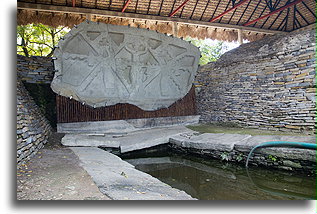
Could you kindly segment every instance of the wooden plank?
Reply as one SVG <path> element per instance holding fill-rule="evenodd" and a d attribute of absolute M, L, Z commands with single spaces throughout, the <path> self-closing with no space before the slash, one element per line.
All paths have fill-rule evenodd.
<path fill-rule="evenodd" d="M 217 23 L 213 23 L 195 20 L 184 19 L 171 17 L 167 17 L 151 15 L 147 15 L 131 13 L 124 13 L 115 11 L 111 11 L 98 9 L 85 8 L 71 7 L 50 5 L 38 4 L 21 2 L 17 2 L 17 8 L 20 9 L 39 11 L 54 12 L 64 13 L 81 14 L 85 14 L 83 15 L 89 14 L 94 15 L 111 17 L 128 18 L 136 19 L 157 21 L 166 22 L 176 22 L 181 24 L 185 24 L 206 27 L 210 27 L 235 30 L 240 29 L 245 31 L 258 33 L 271 34 L 286 34 L 287 32 L 272 30 L 263 29 L 251 27 L 242 26 L 227 24 Z"/>

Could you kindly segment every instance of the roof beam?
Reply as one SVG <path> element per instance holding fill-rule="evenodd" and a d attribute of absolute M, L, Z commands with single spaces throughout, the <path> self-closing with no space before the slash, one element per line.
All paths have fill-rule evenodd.
<path fill-rule="evenodd" d="M 124 12 L 128 6 L 131 1 L 132 0 L 127 0 L 127 1 L 121 11 L 122 12 Z"/>
<path fill-rule="evenodd" d="M 17 9 L 23 9 L 36 11 L 53 12 L 64 13 L 81 14 L 85 15 L 88 14 L 101 16 L 123 18 L 127 18 L 136 19 L 157 21 L 166 22 L 176 22 L 180 24 L 185 24 L 205 27 L 209 27 L 235 30 L 240 29 L 251 32 L 269 34 L 285 34 L 286 32 L 279 31 L 275 30 L 270 30 L 251 27 L 247 27 L 235 25 L 219 23 L 213 23 L 195 20 L 185 19 L 170 17 L 166 17 L 154 15 L 149 15 L 130 13 L 124 13 L 116 11 L 112 11 L 99 9 L 85 8 L 73 7 L 61 6 L 38 4 L 21 2 L 17 2 Z"/>
<path fill-rule="evenodd" d="M 272 15 L 277 13 L 286 9 L 303 1 L 304 0 L 297 0 L 291 3 L 289 3 L 273 11 L 268 14 L 253 20 L 244 24 L 243 25 L 243 26 L 247 26 L 252 24 L 258 21 L 268 17 Z"/>
<path fill-rule="evenodd" d="M 208 22 L 212 22 L 220 18 L 233 10 L 234 10 L 239 7 L 245 3 L 249 1 L 250 0 L 242 0 L 233 7 L 229 9 L 217 16 L 209 20 L 211 21 Z"/>
<path fill-rule="evenodd" d="M 169 17 L 171 17 L 176 14 L 179 10 L 185 6 L 185 4 L 190 0 L 185 0 L 182 4 L 171 13 L 170 12 Z"/>

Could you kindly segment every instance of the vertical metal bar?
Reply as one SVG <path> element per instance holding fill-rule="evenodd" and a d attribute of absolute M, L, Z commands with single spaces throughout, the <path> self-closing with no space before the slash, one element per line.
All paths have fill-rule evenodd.
<path fill-rule="evenodd" d="M 191 15 L 190 18 L 191 20 L 193 16 L 197 6 L 199 0 L 196 0 L 196 2 Z"/>
<path fill-rule="evenodd" d="M 251 2 L 252 1 L 249 1 L 245 9 L 241 15 L 237 23 L 238 26 L 241 20 L 248 8 Z M 254 10 L 253 9 L 253 13 L 257 8 L 258 7 L 256 6 Z M 258 5 L 261 1 L 258 1 L 258 4 L 257 5 Z"/>
<path fill-rule="evenodd" d="M 151 4 L 151 0 L 149 0 L 149 6 L 148 4 L 147 14 L 149 14 L 149 12 Z"/>
<path fill-rule="evenodd" d="M 316 19 L 316 14 L 308 7 L 304 1 L 302 2 L 303 4 Z"/>
<path fill-rule="evenodd" d="M 135 9 L 135 13 L 137 13 L 138 1 L 140 0 L 137 0 L 136 3 Z"/>
<path fill-rule="evenodd" d="M 159 11 L 158 15 L 161 15 L 162 5 L 163 7 L 164 0 L 162 0 Z"/>
<path fill-rule="evenodd" d="M 210 2 L 210 0 L 208 0 L 208 1 L 205 7 L 201 16 L 199 20 L 201 21 L 206 10 Z M 219 0 L 219 2 L 220 2 L 220 1 Z"/>
<path fill-rule="evenodd" d="M 277 28 L 276 30 L 279 30 L 281 26 L 284 26 L 283 25 L 287 18 L 287 15 L 286 15 L 280 24 Z M 282 27 L 282 28 L 283 28 L 284 27 Z"/>
<path fill-rule="evenodd" d="M 171 8 L 170 13 L 174 12 L 173 11 L 177 0 L 174 0 L 173 3 L 172 7 Z"/>
<path fill-rule="evenodd" d="M 306 18 L 302 15 L 298 9 L 296 9 L 296 11 L 307 24 L 308 26 L 309 24 L 309 23 Z"/>
<path fill-rule="evenodd" d="M 225 9 L 226 12 L 230 4 L 230 1 L 229 1 Z M 223 16 L 221 16 L 219 22 L 220 23 L 222 19 Z M 226 30 L 225 28 L 224 31 Z"/>

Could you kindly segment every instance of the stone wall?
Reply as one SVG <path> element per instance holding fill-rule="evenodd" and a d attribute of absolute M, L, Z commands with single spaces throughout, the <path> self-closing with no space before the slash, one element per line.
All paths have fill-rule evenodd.
<path fill-rule="evenodd" d="M 27 57 L 19 55 L 17 55 L 17 73 L 19 78 L 24 81 L 28 83 L 37 83 L 41 84 L 43 83 L 50 84 L 53 78 L 54 74 L 54 67 L 52 58 L 48 57 L 44 57 L 36 56 Z"/>
<path fill-rule="evenodd" d="M 255 42 L 244 44 L 238 48 L 226 53 L 216 62 L 210 63 L 200 68 L 196 79 L 198 88 L 197 99 L 198 112 L 201 116 L 201 121 L 206 123 L 213 122 L 224 122 L 245 127 L 275 130 L 313 133 L 315 129 L 315 117 L 316 105 L 315 94 L 316 90 L 315 55 L 315 29 L 308 29 L 303 31 L 290 33 L 286 35 L 274 35 Z"/>
<path fill-rule="evenodd" d="M 25 88 L 22 82 L 18 78 L 17 85 L 17 165 L 19 166 L 26 161 L 30 159 L 34 155 L 42 148 L 47 141 L 51 133 L 52 129 L 47 119 L 41 114 L 40 110 Z"/>

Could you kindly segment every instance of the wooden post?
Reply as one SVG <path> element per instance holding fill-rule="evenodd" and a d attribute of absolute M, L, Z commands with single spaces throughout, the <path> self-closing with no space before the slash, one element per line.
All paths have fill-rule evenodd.
<path fill-rule="evenodd" d="M 173 36 L 176 37 L 178 36 L 178 27 L 177 22 L 171 22 L 174 24 L 172 26 Z"/>
<path fill-rule="evenodd" d="M 240 45 L 243 44 L 243 38 L 242 29 L 238 29 L 238 41 Z"/>
<path fill-rule="evenodd" d="M 91 14 L 86 14 L 86 20 L 91 21 Z"/>

